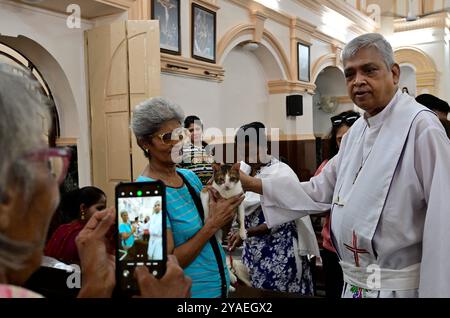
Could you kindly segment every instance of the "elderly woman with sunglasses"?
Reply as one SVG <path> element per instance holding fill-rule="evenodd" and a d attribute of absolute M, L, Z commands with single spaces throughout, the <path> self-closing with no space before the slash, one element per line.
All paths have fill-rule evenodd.
<path fill-rule="evenodd" d="M 0 222 L 0 297 L 43 297 L 38 294 L 21 287 L 40 265 L 49 224 L 59 202 L 58 184 L 64 179 L 70 158 L 69 150 L 62 149 L 48 149 L 45 139 L 46 125 L 50 118 L 45 99 L 39 92 L 38 85 L 27 71 L 0 62 Z M 115 284 L 115 267 L 114 256 L 107 254 L 106 237 L 115 220 L 114 208 L 94 213 L 76 239 L 82 270 L 82 287 L 78 297 L 110 297 Z M 137 268 L 136 273 L 142 296 L 165 297 L 163 296 L 184 297 L 189 296 L 190 280 L 183 273 L 172 257 L 167 266 L 166 275 L 159 281 L 149 274 L 147 268 Z"/>
<path fill-rule="evenodd" d="M 184 141 L 189 139 L 189 135 L 181 125 L 184 115 L 180 107 L 162 98 L 152 98 L 137 106 L 134 111 L 131 126 L 139 144 L 148 160 L 148 164 L 137 181 L 149 181 L 159 179 L 165 183 L 167 199 L 166 203 L 168 228 L 167 232 L 168 252 L 175 255 L 188 276 L 192 278 L 192 296 L 205 298 L 218 297 L 225 297 L 229 286 L 229 279 L 225 264 L 225 255 L 222 248 L 213 235 L 232 220 L 237 206 L 243 201 L 244 197 L 239 196 L 226 200 L 222 198 L 217 199 L 211 195 L 209 216 L 203 220 L 201 203 L 199 199 L 199 194 L 202 189 L 202 184 L 198 177 L 191 171 L 177 168 L 176 164 L 182 160 L 182 152 Z"/>

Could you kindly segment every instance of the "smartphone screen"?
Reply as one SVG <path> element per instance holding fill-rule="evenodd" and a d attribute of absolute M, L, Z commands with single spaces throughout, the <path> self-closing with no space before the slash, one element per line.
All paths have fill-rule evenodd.
<path fill-rule="evenodd" d="M 134 269 L 138 266 L 145 266 L 149 269 L 150 273 L 159 278 L 164 275 L 167 257 L 166 250 L 166 220 L 165 197 L 165 187 L 163 183 L 159 181 L 149 182 L 121 183 L 116 186 L 117 235 L 117 246 L 116 257 L 117 279 L 118 285 L 121 291 L 127 294 L 137 294 L 139 290 L 134 274 Z"/>

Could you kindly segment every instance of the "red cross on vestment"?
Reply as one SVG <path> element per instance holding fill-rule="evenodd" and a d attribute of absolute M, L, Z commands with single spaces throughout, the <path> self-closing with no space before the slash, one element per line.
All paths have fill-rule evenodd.
<path fill-rule="evenodd" d="M 367 250 L 358 248 L 357 245 L 357 237 L 355 231 L 353 231 L 352 238 L 352 246 L 348 245 L 349 244 L 344 244 L 345 247 L 352 252 L 353 252 L 355 264 L 356 267 L 359 267 L 359 254 L 367 254 L 369 253 Z"/>

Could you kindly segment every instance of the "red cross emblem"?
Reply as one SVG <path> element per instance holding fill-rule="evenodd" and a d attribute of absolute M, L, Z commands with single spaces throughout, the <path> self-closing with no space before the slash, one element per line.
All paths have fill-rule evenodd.
<path fill-rule="evenodd" d="M 353 231 L 352 238 L 352 245 L 344 244 L 345 247 L 352 252 L 353 252 L 355 264 L 356 267 L 359 267 L 359 254 L 367 254 L 369 253 L 367 250 L 358 248 L 357 245 L 357 237 L 355 231 Z"/>

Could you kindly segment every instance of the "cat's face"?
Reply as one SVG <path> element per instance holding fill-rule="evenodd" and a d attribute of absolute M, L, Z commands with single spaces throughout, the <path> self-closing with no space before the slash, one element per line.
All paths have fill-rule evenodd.
<path fill-rule="evenodd" d="M 233 188 L 236 184 L 240 182 L 239 167 L 239 163 L 231 165 L 229 164 L 220 164 L 216 163 L 213 164 L 214 176 L 214 182 L 223 190 L 227 191 Z"/>

